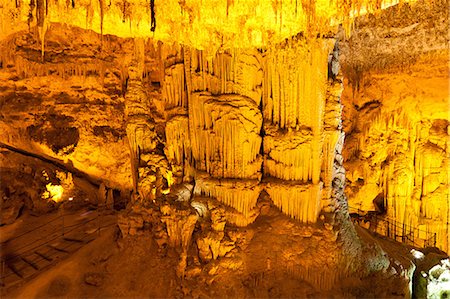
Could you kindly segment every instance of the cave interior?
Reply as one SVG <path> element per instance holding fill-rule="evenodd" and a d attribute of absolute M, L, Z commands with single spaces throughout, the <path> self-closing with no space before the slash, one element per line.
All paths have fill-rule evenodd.
<path fill-rule="evenodd" d="M 0 0 L 0 250 L 1 262 L 0 293 L 2 298 L 435 298 L 450 298 L 450 201 L 449 0 L 107 0 Z"/>

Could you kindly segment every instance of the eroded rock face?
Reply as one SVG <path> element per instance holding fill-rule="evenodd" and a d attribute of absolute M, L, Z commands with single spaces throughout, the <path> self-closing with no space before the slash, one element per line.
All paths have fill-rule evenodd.
<path fill-rule="evenodd" d="M 384 220 L 377 225 L 372 221 L 373 226 L 383 234 L 389 234 L 421 246 L 436 246 L 449 252 L 449 183 L 448 176 L 449 162 L 448 158 L 449 136 L 448 101 L 449 88 L 448 67 L 448 41 L 446 21 L 448 17 L 448 0 L 428 5 L 424 4 L 415 6 L 406 5 L 388 9 L 383 16 L 363 16 L 357 23 L 357 29 L 347 43 L 342 44 L 342 62 L 348 88 L 343 92 L 344 114 L 344 126 L 347 136 L 344 148 L 345 166 L 347 173 L 349 206 L 366 211 L 376 211 L 391 224 L 396 223 L 397 228 L 389 227 Z"/>
<path fill-rule="evenodd" d="M 330 292 L 341 277 L 346 279 L 350 290 L 354 274 L 393 273 L 398 276 L 404 275 L 404 269 L 397 270 L 376 244 L 371 247 L 363 245 L 348 218 L 344 189 L 346 182 L 345 162 L 350 169 L 348 179 L 352 187 L 350 203 L 366 200 L 365 195 L 386 203 L 388 213 L 403 223 L 416 223 L 431 228 L 439 227 L 438 243 L 442 244 L 446 231 L 442 227 L 444 214 L 437 204 L 449 183 L 440 171 L 447 165 L 447 143 L 441 140 L 448 135 L 448 122 L 440 111 L 433 108 L 417 111 L 415 106 L 398 109 L 399 102 L 416 103 L 406 89 L 417 84 L 414 71 L 406 76 L 410 83 L 379 70 L 362 80 L 361 72 L 367 70 L 349 58 L 344 66 L 350 79 L 345 83 L 338 69 L 335 39 L 298 35 L 263 49 L 231 47 L 196 49 L 191 45 L 169 44 L 136 38 L 132 40 L 99 35 L 76 28 L 72 33 L 56 24 L 46 28 L 45 40 L 50 46 L 43 51 L 43 26 L 39 26 L 41 45 L 32 33 L 18 33 L 8 39 L 1 60 L 0 76 L 5 79 L 0 85 L 2 112 L 0 137 L 11 146 L 72 163 L 75 167 L 105 182 L 99 191 L 106 202 L 104 186 L 134 190 L 133 202 L 119 217 L 118 225 L 123 236 L 152 234 L 162 255 L 173 249 L 178 254 L 177 275 L 182 278 L 202 277 L 210 284 L 222 274 L 233 271 L 240 273 L 247 269 L 252 273 L 245 282 L 249 288 L 256 288 L 265 275 L 284 277 L 285 273 Z M 349 147 L 344 150 L 341 95 L 343 84 L 356 87 L 345 92 L 358 117 L 348 117 Z M 426 99 L 434 98 L 437 87 L 444 86 L 442 66 L 439 62 L 433 68 L 438 79 L 433 88 L 420 90 Z M 274 253 L 263 250 L 267 244 L 256 236 L 255 230 L 276 244 Z M 247 254 L 265 253 L 262 260 L 251 265 L 243 252 Z M 267 286 L 269 295 L 285 294 L 280 290 Z M 433 48 L 432 52 L 442 59 L 442 53 Z M 414 209 L 412 217 L 405 213 L 410 207 Z M 72 38 L 79 43 L 67 43 L 66 38 Z M 405 29 L 396 32 L 401 35 L 410 31 Z M 397 88 L 405 83 L 400 96 Z M 364 165 L 360 173 L 356 165 Z"/>
<path fill-rule="evenodd" d="M 254 221 L 258 215 L 257 200 L 264 189 L 281 211 L 302 222 L 315 223 L 322 209 L 332 213 L 341 197 L 332 197 L 333 179 L 340 174 L 333 167 L 334 159 L 339 156 L 343 139 L 340 124 L 340 107 L 341 79 L 328 80 L 328 56 L 334 45 L 334 40 L 323 38 L 308 40 L 302 34 L 265 50 L 245 49 L 198 50 L 187 46 L 161 44 L 141 39 L 120 41 L 116 39 L 77 31 L 69 33 L 55 25 L 47 30 L 48 60 L 44 63 L 33 53 L 39 49 L 32 34 L 16 34 L 6 44 L 2 63 L 9 66 L 3 73 L 6 79 L 5 90 L 19 85 L 30 94 L 31 86 L 36 89 L 51 81 L 45 88 L 53 94 L 58 90 L 57 102 L 53 102 L 44 92 L 40 92 L 34 105 L 48 107 L 49 112 L 39 108 L 38 116 L 25 116 L 25 105 L 17 114 L 8 113 L 3 120 L 5 139 L 9 145 L 42 155 L 47 155 L 70 162 L 87 173 L 103 180 L 108 188 L 133 188 L 140 201 L 156 201 L 184 181 L 195 183 L 194 193 L 215 198 L 235 210 L 229 220 L 234 225 L 245 226 Z M 67 64 L 56 54 L 69 45 L 64 40 L 68 37 L 81 39 L 78 51 L 84 53 L 82 66 L 78 67 L 75 49 L 68 50 Z M 123 220 L 124 232 L 133 234 L 143 226 L 141 222 Z M 9 97 L 5 97 L 5 108 L 11 105 Z M 19 135 L 23 129 L 30 134 L 24 136 Z M 39 80 L 30 80 L 29 76 L 38 76 Z M 19 125 L 19 117 L 28 117 Z"/>
<path fill-rule="evenodd" d="M 262 51 L 235 49 L 223 50 L 213 53 L 207 50 L 199 51 L 188 47 L 174 48 L 166 66 L 163 87 L 163 100 L 170 111 L 165 133 L 166 139 L 165 153 L 171 163 L 176 182 L 191 177 L 196 181 L 195 193 L 214 197 L 235 209 L 248 219 L 249 213 L 255 206 L 260 193 L 264 188 L 272 196 L 276 204 L 282 211 L 303 222 L 315 222 L 323 206 L 334 211 L 334 203 L 330 203 L 335 152 L 339 139 L 341 143 L 338 154 L 342 149 L 340 118 L 341 107 L 339 98 L 342 88 L 338 81 L 328 81 L 327 66 L 329 53 L 333 46 L 333 40 L 321 39 L 308 42 L 303 36 L 297 36 L 278 46 Z"/>
<path fill-rule="evenodd" d="M 129 153 L 127 149 L 124 107 L 124 100 L 122 96 L 122 72 L 119 65 L 114 62 L 124 58 L 128 50 L 126 41 L 122 45 L 122 50 L 118 50 L 114 38 L 104 40 L 102 54 L 99 56 L 100 40 L 98 35 L 75 28 L 66 29 L 62 26 L 47 30 L 48 58 L 46 63 L 42 63 L 35 53 L 39 47 L 35 42 L 36 36 L 31 33 L 22 32 L 9 37 L 2 45 L 1 55 L 2 67 L 0 71 L 0 103 L 1 107 L 0 138 L 1 142 L 22 150 L 68 162 L 92 176 L 103 180 L 111 187 L 130 189 L 132 185 Z"/>

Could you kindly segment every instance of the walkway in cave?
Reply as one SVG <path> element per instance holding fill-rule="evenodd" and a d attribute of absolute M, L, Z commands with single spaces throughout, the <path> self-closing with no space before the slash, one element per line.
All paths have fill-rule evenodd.
<path fill-rule="evenodd" d="M 28 214 L 22 216 L 20 220 L 11 226 L 0 227 L 1 253 L 1 274 L 0 281 L 1 289 L 0 293 L 4 293 L 9 289 L 19 285 L 35 277 L 69 256 L 88 243 L 95 239 L 103 228 L 116 224 L 116 215 L 97 209 L 95 210 L 86 207 L 75 211 L 65 211 L 61 209 L 57 212 L 35 217 Z"/>
<path fill-rule="evenodd" d="M 395 241 L 403 243 L 411 246 L 423 248 L 426 247 L 436 247 L 436 232 L 424 231 L 416 227 L 399 222 L 394 219 L 381 215 L 361 210 L 362 209 L 351 207 L 349 205 L 349 212 L 353 222 L 355 224 L 381 236 L 383 236 Z M 425 236 L 425 238 L 414 237 L 419 235 Z"/>

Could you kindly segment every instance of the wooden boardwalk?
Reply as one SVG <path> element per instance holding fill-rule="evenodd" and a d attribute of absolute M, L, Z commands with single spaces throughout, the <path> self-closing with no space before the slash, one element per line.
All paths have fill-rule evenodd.
<path fill-rule="evenodd" d="M 111 215 L 102 219 L 102 225 L 100 228 L 100 214 L 96 212 L 93 216 L 85 219 L 80 223 L 65 227 L 65 231 L 60 229 L 44 236 L 41 236 L 40 242 L 32 242 L 18 249 L 11 248 L 9 254 L 2 250 L 1 265 L 0 288 L 0 296 L 12 289 L 19 286 L 42 273 L 63 260 L 69 257 L 78 250 L 90 242 L 96 239 L 102 229 L 116 224 L 116 217 Z M 18 236 L 22 238 L 27 238 L 27 234 L 39 234 L 41 227 Z"/>

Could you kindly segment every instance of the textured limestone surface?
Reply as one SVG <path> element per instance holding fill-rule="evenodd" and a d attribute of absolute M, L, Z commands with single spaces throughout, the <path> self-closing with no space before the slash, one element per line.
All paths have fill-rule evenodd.
<path fill-rule="evenodd" d="M 351 24 L 351 17 L 361 12 L 372 11 L 397 3 L 397 1 L 337 1 L 317 0 L 313 2 L 301 1 L 230 0 L 211 0 L 207 1 L 189 0 L 180 1 L 176 0 L 157 1 L 137 0 L 101 0 L 97 1 L 83 0 L 66 1 L 62 0 L 19 0 L 15 1 L 1 1 L 0 37 L 37 25 L 42 42 L 42 48 L 44 52 L 47 29 L 53 23 L 64 23 L 81 27 L 100 33 L 111 34 L 122 37 L 150 37 L 167 42 L 178 42 L 202 49 L 226 47 L 260 47 L 279 42 L 300 32 L 305 32 L 312 37 L 333 30 L 342 22 L 349 31 Z"/>
<path fill-rule="evenodd" d="M 342 45 L 342 65 L 347 87 L 342 96 L 344 129 L 347 135 L 344 148 L 345 167 L 347 171 L 347 193 L 349 206 L 366 211 L 377 211 L 382 219 L 388 219 L 390 223 L 382 222 L 376 228 L 385 235 L 389 229 L 391 235 L 400 240 L 402 236 L 419 245 L 436 246 L 448 252 L 450 239 L 449 153 L 449 117 L 448 1 L 439 1 L 431 5 L 418 5 L 413 9 L 408 5 L 390 8 L 381 16 L 362 16 L 356 23 L 357 28 L 351 38 Z"/>
<path fill-rule="evenodd" d="M 448 1 L 402 3 L 387 9 L 384 1 L 357 2 L 345 1 L 157 1 L 20 1 L 0 3 L 0 143 L 0 175 L 8 175 L 8 186 L 1 189 L 1 225 L 14 223 L 24 209 L 43 212 L 57 208 L 72 197 L 116 208 L 122 199 L 115 235 L 112 261 L 94 262 L 82 276 L 83 284 L 99 289 L 80 294 L 98 296 L 106 284 L 111 286 L 106 294 L 136 297 L 146 292 L 155 297 L 291 297 L 295 296 L 406 297 L 415 267 L 409 255 L 410 247 L 374 238 L 367 230 L 353 227 L 348 211 L 367 215 L 368 229 L 405 243 L 449 250 L 449 197 L 448 37 L 446 27 Z M 161 285 L 155 292 L 149 278 Z M 71 193 L 78 188 L 85 193 Z"/>

